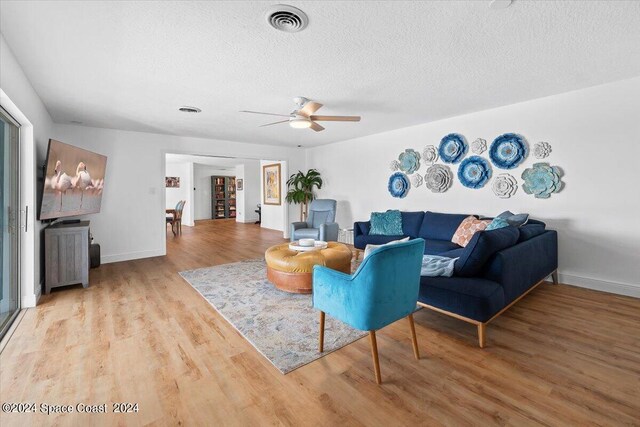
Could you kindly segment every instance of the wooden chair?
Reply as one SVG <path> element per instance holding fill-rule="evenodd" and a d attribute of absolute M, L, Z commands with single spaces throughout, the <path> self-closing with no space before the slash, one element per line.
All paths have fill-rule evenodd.
<path fill-rule="evenodd" d="M 171 229 L 174 235 L 181 234 L 181 223 L 183 208 L 187 201 L 180 200 L 174 209 L 166 209 L 166 213 L 172 215 L 166 217 L 166 223 L 171 225 Z"/>

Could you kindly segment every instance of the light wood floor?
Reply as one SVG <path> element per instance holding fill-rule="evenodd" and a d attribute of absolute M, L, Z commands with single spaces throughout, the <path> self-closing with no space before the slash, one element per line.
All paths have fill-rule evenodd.
<path fill-rule="evenodd" d="M 383 385 L 375 385 L 367 337 L 289 374 L 283 376 L 178 275 L 178 271 L 260 257 L 268 246 L 281 242 L 281 234 L 250 225 L 212 221 L 199 223 L 195 228 L 183 227 L 184 235 L 175 238 L 168 232 L 168 256 L 104 265 L 91 272 L 91 288 L 64 288 L 42 298 L 40 306 L 28 311 L 0 357 L 0 401 L 60 404 L 138 402 L 139 414 L 62 415 L 0 414 L 1 426 L 26 425 L 345 425 L 626 425 L 640 424 L 640 300 L 561 285 L 544 284 L 487 327 L 487 349 L 477 348 L 476 327 L 423 309 L 414 315 L 422 360 L 413 359 L 408 323 L 402 320 L 378 332 Z"/>

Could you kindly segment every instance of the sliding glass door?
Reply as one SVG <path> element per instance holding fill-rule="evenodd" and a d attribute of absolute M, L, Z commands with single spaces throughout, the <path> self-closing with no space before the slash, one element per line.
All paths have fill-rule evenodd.
<path fill-rule="evenodd" d="M 0 339 L 3 337 L 16 316 L 20 306 L 19 297 L 20 293 L 19 284 L 19 241 L 20 235 L 19 182 L 19 125 L 0 107 L 0 224 L 2 228 L 0 235 Z"/>

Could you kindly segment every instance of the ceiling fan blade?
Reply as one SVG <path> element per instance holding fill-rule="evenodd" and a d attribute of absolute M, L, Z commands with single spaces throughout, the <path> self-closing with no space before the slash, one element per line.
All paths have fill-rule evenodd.
<path fill-rule="evenodd" d="M 319 132 L 325 129 L 325 128 L 318 124 L 319 123 L 312 122 L 311 126 L 309 127 L 313 130 L 317 132 Z"/>
<path fill-rule="evenodd" d="M 307 117 L 311 115 L 322 107 L 324 105 L 313 101 L 309 101 L 297 112 L 300 114 Z"/>
<path fill-rule="evenodd" d="M 258 127 L 261 127 L 269 126 L 282 123 L 289 122 L 288 118 L 287 120 L 284 120 L 271 123 L 265 124 Z"/>
<path fill-rule="evenodd" d="M 342 121 L 357 122 L 361 120 L 361 116 L 327 116 L 313 115 L 308 117 L 314 121 Z"/>
<path fill-rule="evenodd" d="M 259 114 L 276 116 L 289 117 L 290 117 L 290 115 L 280 114 L 263 112 L 251 111 L 243 110 L 239 112 L 248 113 Z"/>

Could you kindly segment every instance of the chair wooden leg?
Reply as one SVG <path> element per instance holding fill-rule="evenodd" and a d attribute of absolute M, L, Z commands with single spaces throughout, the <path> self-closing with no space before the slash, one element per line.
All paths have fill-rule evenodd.
<path fill-rule="evenodd" d="M 556 269 L 551 275 L 552 277 L 553 284 L 556 285 L 559 283 L 558 280 L 558 273 Z"/>
<path fill-rule="evenodd" d="M 319 344 L 319 352 L 322 353 L 323 351 L 324 340 L 325 320 L 325 312 L 321 311 L 320 312 L 320 323 Z"/>
<path fill-rule="evenodd" d="M 375 375 L 377 384 L 381 384 L 381 379 L 379 362 L 377 346 L 376 335 L 374 330 L 370 331 L 369 332 L 371 346 L 371 349 L 374 366 Z"/>
<path fill-rule="evenodd" d="M 175 228 L 175 224 L 173 221 L 171 224 L 171 228 L 172 232 L 174 235 L 175 237 L 177 234 Z"/>
<path fill-rule="evenodd" d="M 479 347 L 484 349 L 485 345 L 485 330 L 486 324 L 480 322 L 477 326 L 478 333 Z"/>
<path fill-rule="evenodd" d="M 421 359 L 420 358 L 417 340 L 414 323 L 413 314 L 411 314 L 407 316 L 407 317 L 409 321 L 410 329 L 412 337 L 412 340 L 414 355 L 416 359 L 417 360 Z"/>

